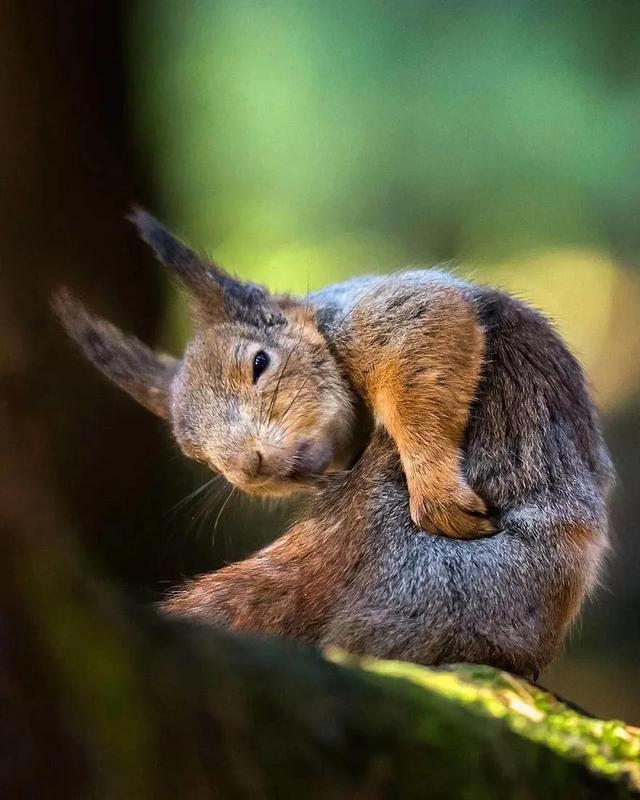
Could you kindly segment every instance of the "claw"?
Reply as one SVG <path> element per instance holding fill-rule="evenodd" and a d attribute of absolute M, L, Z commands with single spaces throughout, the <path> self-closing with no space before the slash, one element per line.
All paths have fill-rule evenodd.
<path fill-rule="evenodd" d="M 431 533 L 434 529 L 438 532 L 451 538 L 464 539 L 473 539 L 491 535 L 497 531 L 487 515 L 486 504 L 468 487 L 464 492 L 463 499 L 458 496 L 454 499 L 446 501 L 427 501 L 411 492 L 410 509 L 413 522 L 421 529 Z"/>

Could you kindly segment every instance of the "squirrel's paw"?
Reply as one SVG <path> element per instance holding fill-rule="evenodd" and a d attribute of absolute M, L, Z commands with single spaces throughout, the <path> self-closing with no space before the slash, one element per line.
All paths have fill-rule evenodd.
<path fill-rule="evenodd" d="M 451 538 L 466 539 L 480 538 L 495 533 L 495 528 L 488 516 L 485 502 L 467 485 L 455 489 L 443 499 L 433 500 L 427 499 L 410 489 L 410 511 L 413 522 L 420 528 L 431 533 L 440 533 Z"/>

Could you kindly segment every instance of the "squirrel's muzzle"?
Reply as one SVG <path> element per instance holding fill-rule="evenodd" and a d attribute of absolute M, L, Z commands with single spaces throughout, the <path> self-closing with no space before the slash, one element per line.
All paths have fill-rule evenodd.
<path fill-rule="evenodd" d="M 303 488 L 304 484 L 324 473 L 332 459 L 332 450 L 327 444 L 310 439 L 305 439 L 287 448 L 257 444 L 251 446 L 228 462 L 224 471 L 228 480 L 239 488 L 253 494 L 284 494 L 286 488 L 289 493 L 296 487 L 291 484 L 297 484 L 299 488 Z"/>

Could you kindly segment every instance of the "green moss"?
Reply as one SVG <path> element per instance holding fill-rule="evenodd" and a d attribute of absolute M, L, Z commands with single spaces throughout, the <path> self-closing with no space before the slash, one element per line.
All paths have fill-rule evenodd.
<path fill-rule="evenodd" d="M 375 676 L 399 678 L 490 717 L 502 720 L 508 728 L 526 739 L 546 746 L 563 758 L 584 763 L 592 772 L 624 781 L 630 788 L 640 791 L 640 730 L 617 720 L 603 721 L 581 714 L 542 689 L 512 675 L 486 666 L 474 665 L 456 665 L 441 669 L 426 668 L 402 662 L 361 659 L 333 650 L 327 656 L 334 662 L 357 667 Z"/>

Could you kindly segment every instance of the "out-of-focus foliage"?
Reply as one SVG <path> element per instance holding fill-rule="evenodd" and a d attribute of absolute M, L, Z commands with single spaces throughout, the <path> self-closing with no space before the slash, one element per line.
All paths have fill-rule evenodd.
<path fill-rule="evenodd" d="M 148 137 L 169 210 L 184 229 L 231 258 L 238 268 L 297 291 L 358 270 L 449 256 L 492 259 L 577 241 L 598 247 L 609 245 L 607 222 L 630 216 L 640 200 L 637 155 L 640 84 L 630 74 L 640 63 L 640 34 L 623 49 L 618 38 L 634 31 L 614 28 L 615 3 L 598 11 L 589 3 L 457 2 L 280 2 L 198 2 L 179 10 L 171 3 L 141 3 L 134 19 L 138 89 L 135 107 L 140 131 Z"/>
<path fill-rule="evenodd" d="M 600 600 L 585 640 L 611 664 L 632 639 L 637 654 L 638 632 L 631 634 L 629 620 L 640 614 L 640 592 L 630 576 L 640 554 L 632 536 L 640 513 L 634 499 L 640 471 L 630 431 L 637 431 L 640 376 L 640 290 L 637 269 L 640 256 L 640 4 L 625 2 L 425 1 L 326 0 L 322 3 L 293 0 L 172 3 L 167 0 L 140 0 L 131 6 L 128 48 L 131 84 L 131 108 L 140 148 L 153 173 L 162 214 L 169 223 L 240 275 L 297 293 L 362 272 L 453 260 L 459 273 L 509 288 L 551 314 L 582 360 L 608 419 L 626 489 L 619 533 L 624 562 L 610 570 L 611 597 Z M 600 667 L 580 698 L 603 713 L 622 713 L 621 703 L 636 704 L 630 716 L 640 716 L 637 691 L 618 686 L 624 660 L 620 654 L 617 674 Z M 176 346 L 186 334 L 183 305 L 171 294 L 167 309 L 166 339 Z M 574 661 L 564 660 L 560 685 L 570 695 Z"/>

